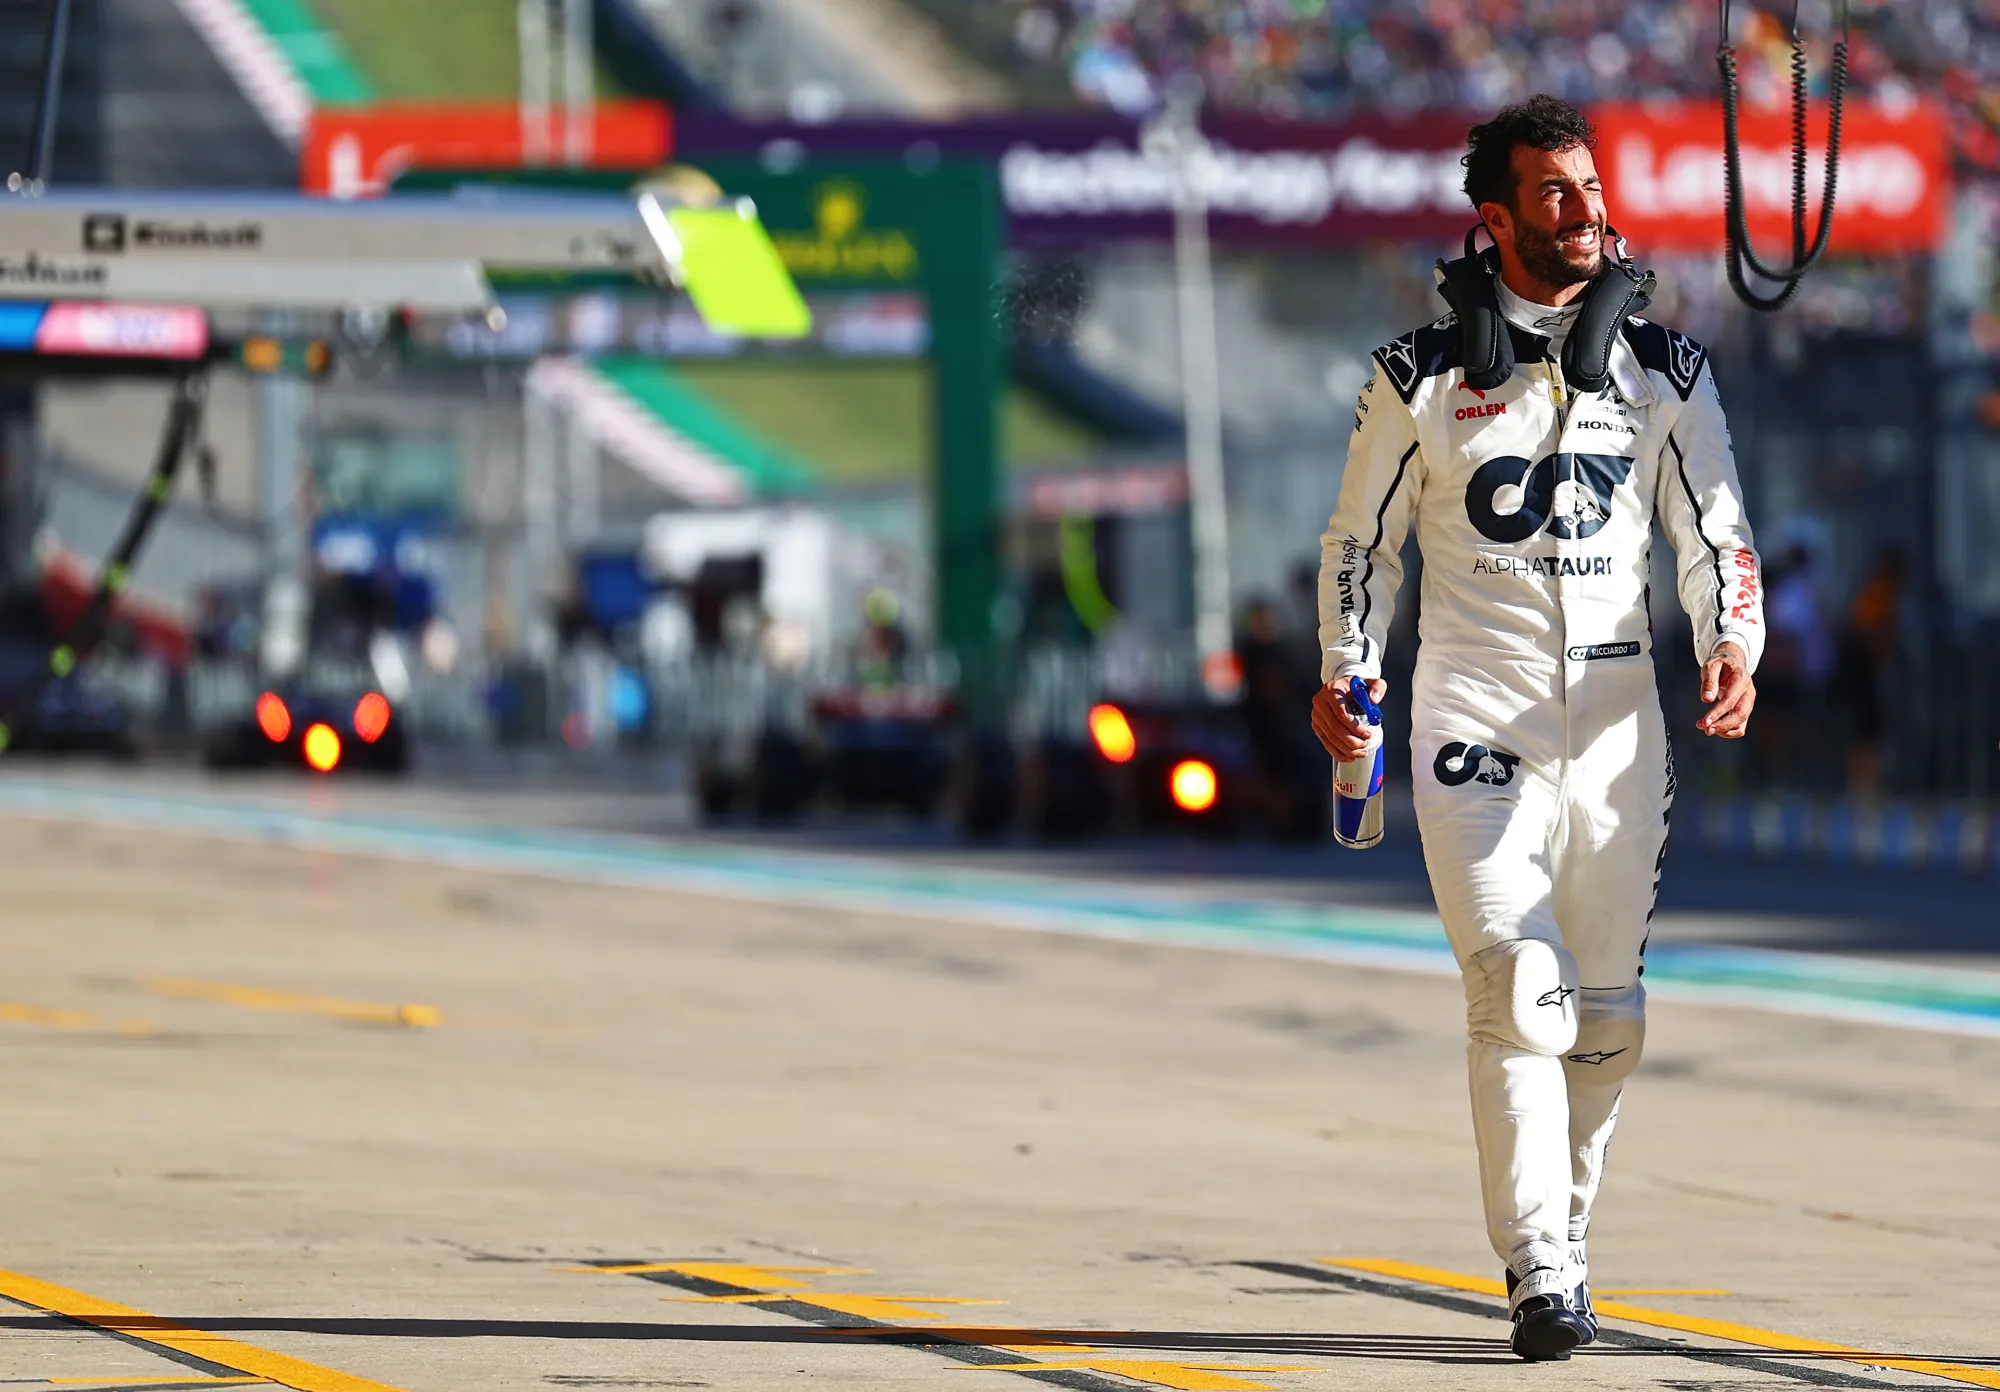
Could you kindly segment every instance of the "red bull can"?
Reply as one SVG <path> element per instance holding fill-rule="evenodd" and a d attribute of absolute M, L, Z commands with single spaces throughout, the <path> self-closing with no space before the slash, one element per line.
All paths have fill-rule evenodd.
<path fill-rule="evenodd" d="M 1368 726 L 1368 745 L 1360 758 L 1335 762 L 1333 775 L 1334 833 L 1339 844 L 1352 849 L 1368 849 L 1380 844 L 1384 835 L 1383 799 L 1384 769 L 1380 709 L 1369 696 L 1365 682 L 1359 677 L 1351 679 L 1347 698 L 1351 708 Z"/>

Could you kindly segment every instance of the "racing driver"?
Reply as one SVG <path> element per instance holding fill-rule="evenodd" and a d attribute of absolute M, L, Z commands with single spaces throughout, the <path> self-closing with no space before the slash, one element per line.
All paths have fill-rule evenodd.
<path fill-rule="evenodd" d="M 1609 367 L 1601 390 L 1579 391 L 1567 377 L 1564 347 L 1599 281 L 1622 272 L 1606 254 L 1607 212 L 1589 125 L 1575 108 L 1544 94 L 1470 129 L 1464 189 L 1495 245 L 1484 260 L 1515 366 L 1497 386 L 1469 384 L 1462 312 L 1380 347 L 1361 397 L 1336 511 L 1323 538 L 1319 591 L 1324 688 L 1313 701 L 1313 728 L 1336 759 L 1359 757 L 1365 734 L 1343 693 L 1357 675 L 1382 700 L 1382 655 L 1403 570 L 1399 555 L 1412 525 L 1423 557 L 1420 640 L 1410 701 L 1415 805 L 1434 896 L 1465 982 L 1472 1112 L 1489 1238 L 1506 1268 L 1514 1352 L 1528 1360 L 1559 1359 L 1596 1336 L 1584 1246 L 1624 1083 L 1642 1054 L 1645 999 L 1640 977 L 1676 778 L 1654 680 L 1647 602 L 1650 540 L 1656 517 L 1675 548 L 1678 597 L 1692 620 L 1706 736 L 1742 738 L 1756 697 L 1752 677 L 1763 644 L 1760 575 L 1721 405 L 1703 349 L 1683 336 L 1618 309 L 1603 321 Z"/>

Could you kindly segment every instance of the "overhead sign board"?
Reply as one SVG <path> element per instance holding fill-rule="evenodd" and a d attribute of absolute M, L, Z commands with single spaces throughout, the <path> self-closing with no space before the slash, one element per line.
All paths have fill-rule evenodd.
<path fill-rule="evenodd" d="M 715 156 L 752 156 L 772 171 L 811 174 L 820 163 L 854 155 L 888 155 L 918 169 L 944 155 L 976 155 L 994 160 L 1014 242 L 1031 245 L 1170 237 L 1177 174 L 1174 166 L 1144 150 L 1140 125 L 1113 117 L 982 117 L 940 124 L 881 121 L 751 124 L 707 116 L 689 116 L 676 129 L 676 157 L 697 164 Z M 1217 239 L 1230 242 L 1348 244 L 1384 239 L 1450 239 L 1472 220 L 1459 187 L 1467 117 L 1428 114 L 1406 120 L 1372 118 L 1334 124 L 1215 117 L 1205 127 L 1212 149 L 1201 176 Z"/>
<path fill-rule="evenodd" d="M 944 155 L 976 155 L 995 161 L 1013 243 L 1028 246 L 1171 237 L 1177 169 L 1145 150 L 1139 124 L 1112 117 L 984 117 L 949 123 L 869 121 L 752 124 L 711 116 L 689 116 L 676 132 L 677 157 L 696 164 L 720 157 L 752 157 L 769 171 L 812 174 L 854 155 L 886 155 L 917 168 Z M 1400 120 L 1375 115 L 1332 124 L 1214 115 L 1203 124 L 1211 151 L 1200 172 L 1216 240 L 1232 244 L 1344 246 L 1384 241 L 1453 247 L 1476 219 L 1462 191 L 1465 138 L 1475 113 L 1431 113 Z M 1722 126 L 1717 102 L 1593 106 L 1600 137 L 1598 156 L 1617 224 L 1641 255 L 1660 250 L 1714 251 L 1723 246 Z M 1950 178 L 1942 116 L 1921 101 L 1899 113 L 1856 101 L 1847 105 L 1834 247 L 1855 252 L 1916 251 L 1935 246 Z M 1746 185 L 1754 228 L 1776 254 L 1789 247 L 1790 132 L 1787 112 L 1758 110 L 1743 113 Z M 821 213 L 814 238 L 781 233 L 779 243 L 795 273 L 815 278 L 864 262 L 860 232 L 881 230 L 863 208 L 864 220 Z"/>
<path fill-rule="evenodd" d="M 1722 247 L 1724 212 L 1723 124 L 1719 104 L 1706 101 L 1604 106 L 1591 111 L 1599 133 L 1598 159 L 1614 224 L 1642 250 L 1710 251 Z M 1845 106 L 1831 249 L 1834 254 L 1908 253 L 1935 249 L 1944 231 L 1950 180 L 1946 126 L 1939 111 L 1919 102 L 1893 113 L 1877 103 L 1849 102 Z M 1790 112 L 1764 108 L 1743 111 L 1740 123 L 1745 210 L 1751 234 L 1768 259 L 1790 262 L 1794 176 Z M 1809 238 L 1816 232 L 1825 168 L 1826 106 L 1819 102 L 1808 119 L 1813 147 L 1808 156 Z"/>
<path fill-rule="evenodd" d="M 219 306 L 283 306 L 303 308 L 396 305 L 437 312 L 476 312 L 492 305 L 487 271 L 648 275 L 663 281 L 680 271 L 680 245 L 648 223 L 649 195 L 550 195 L 483 191 L 473 196 L 340 204 L 298 195 L 160 194 L 128 190 L 67 190 L 30 198 L 0 199 L 0 298 L 152 300 Z"/>
<path fill-rule="evenodd" d="M 517 103 L 427 103 L 315 107 L 306 125 L 300 160 L 302 187 L 306 193 L 338 199 L 368 198 L 382 195 L 401 175 L 418 168 L 477 170 L 516 169 L 529 162 L 521 109 Z M 672 149 L 672 117 L 664 105 L 646 100 L 596 103 L 584 147 L 588 167 L 645 168 L 662 164 Z M 550 112 L 549 149 L 560 152 L 568 148 L 566 113 L 558 107 Z"/>

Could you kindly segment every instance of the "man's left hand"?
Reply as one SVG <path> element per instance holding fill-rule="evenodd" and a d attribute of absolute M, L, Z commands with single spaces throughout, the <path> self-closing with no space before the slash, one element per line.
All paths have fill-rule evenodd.
<path fill-rule="evenodd" d="M 1701 699 L 1710 704 L 1696 727 L 1707 735 L 1728 739 L 1743 738 L 1756 700 L 1756 692 L 1744 651 L 1735 643 L 1724 643 L 1717 646 L 1701 673 Z"/>

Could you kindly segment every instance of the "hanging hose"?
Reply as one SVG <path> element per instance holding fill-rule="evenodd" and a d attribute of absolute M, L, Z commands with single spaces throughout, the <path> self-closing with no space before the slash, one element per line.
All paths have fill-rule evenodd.
<path fill-rule="evenodd" d="M 206 376 L 200 370 L 178 378 L 158 454 L 146 484 L 83 610 L 51 653 L 45 667 L 9 705 L 0 707 L 0 752 L 5 752 L 35 721 L 49 686 L 69 676 L 104 637 L 116 599 L 129 581 L 133 565 L 173 487 L 189 445 L 198 433 L 206 392 Z M 49 0 L 38 96 L 24 168 L 8 177 L 8 189 L 16 195 L 36 196 L 45 188 L 52 162 L 63 66 L 71 13 L 71 0 Z"/>
<path fill-rule="evenodd" d="M 1793 156 L 1792 259 L 1788 267 L 1771 267 L 1758 257 L 1750 237 L 1743 190 L 1738 112 L 1740 94 L 1734 46 L 1730 41 L 1730 0 L 1721 0 L 1722 25 L 1717 60 L 1721 76 L 1725 145 L 1726 263 L 1730 286 L 1747 307 L 1773 313 L 1794 299 L 1808 270 L 1820 257 L 1829 241 L 1835 204 L 1840 140 L 1848 62 L 1849 0 L 1840 0 L 1841 37 L 1834 45 L 1830 89 L 1829 134 L 1821 209 L 1816 236 L 1808 247 L 1806 234 L 1808 137 L 1808 68 L 1805 44 L 1799 26 L 1797 0 L 1792 14 Z M 1762 296 L 1747 283 L 1744 263 L 1759 276 L 1783 286 L 1775 295 Z"/>
<path fill-rule="evenodd" d="M 68 676 L 104 637 L 115 602 L 129 580 L 133 564 L 163 506 L 169 498 L 189 445 L 198 433 L 205 398 L 206 376 L 196 373 L 179 378 L 152 471 L 86 605 L 49 657 L 47 666 L 6 709 L 0 709 L 0 753 L 4 751 L 32 726 L 49 685 Z"/>

